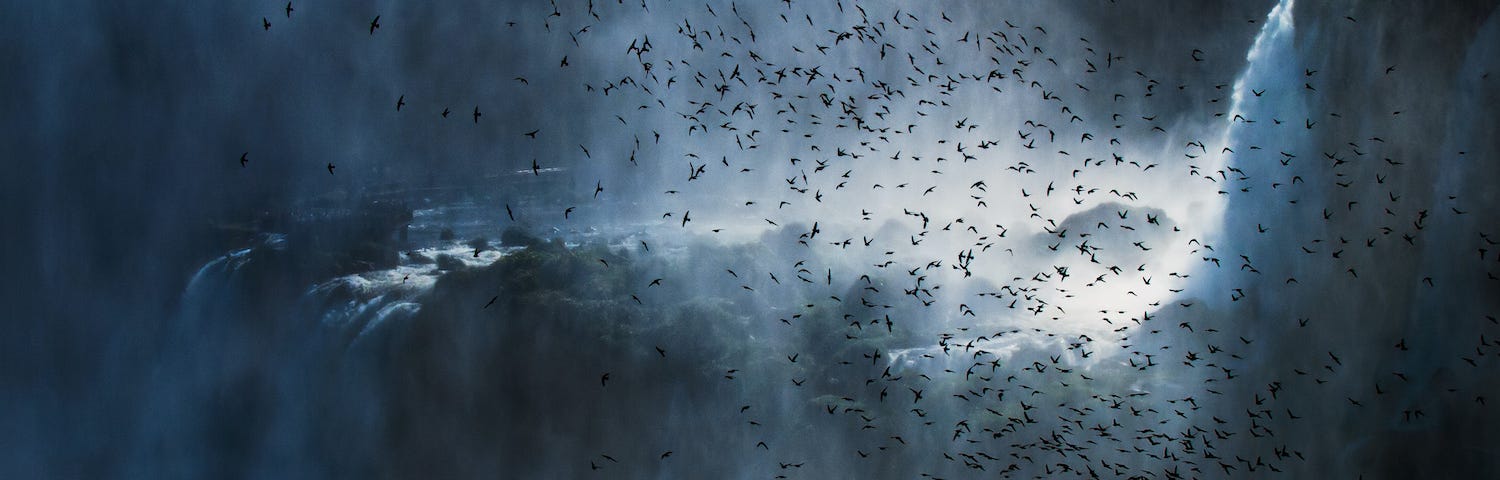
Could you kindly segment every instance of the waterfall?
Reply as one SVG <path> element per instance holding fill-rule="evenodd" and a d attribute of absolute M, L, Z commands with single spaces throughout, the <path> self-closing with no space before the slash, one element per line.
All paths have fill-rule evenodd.
<path fill-rule="evenodd" d="M 1247 115 L 1246 99 L 1259 96 L 1254 94 L 1255 86 L 1249 83 L 1253 80 L 1261 80 L 1272 76 L 1272 70 L 1279 66 L 1278 61 L 1284 64 L 1289 57 L 1288 52 L 1294 28 L 1292 12 L 1295 0 L 1281 0 L 1268 14 L 1265 22 L 1246 55 L 1246 67 L 1233 84 L 1230 125 L 1225 131 L 1221 143 L 1227 145 L 1234 143 L 1237 122 L 1233 119 L 1235 115 Z"/>
<path fill-rule="evenodd" d="M 1269 11 L 1245 58 L 1245 66 L 1233 83 L 1230 108 L 1216 146 L 1228 147 L 1234 152 L 1213 152 L 1214 164 L 1203 169 L 1203 174 L 1213 176 L 1233 168 L 1252 178 L 1273 175 L 1270 169 L 1282 159 L 1280 151 L 1294 154 L 1300 138 L 1286 135 L 1294 126 L 1299 130 L 1308 110 L 1301 96 L 1289 93 L 1288 89 L 1300 88 L 1297 52 L 1293 44 L 1294 25 L 1293 12 L 1295 0 L 1282 0 Z M 1203 230 L 1203 241 L 1223 251 L 1237 237 L 1237 233 L 1229 230 L 1231 224 L 1239 224 L 1248 205 L 1237 205 L 1233 212 L 1228 208 L 1235 195 L 1220 195 L 1212 205 L 1214 222 Z M 1205 262 L 1197 262 L 1199 275 L 1206 279 L 1187 288 L 1205 298 L 1220 298 L 1230 286 Z M 1229 174 L 1219 178 L 1220 190 L 1237 193 L 1237 187 L 1231 187 L 1240 174 Z M 1244 204 L 1247 197 L 1241 196 L 1237 199 Z M 1263 147 L 1253 152 L 1251 146 Z"/>

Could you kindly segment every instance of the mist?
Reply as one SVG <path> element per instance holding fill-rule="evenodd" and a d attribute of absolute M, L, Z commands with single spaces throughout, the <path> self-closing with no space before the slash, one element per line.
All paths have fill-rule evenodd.
<path fill-rule="evenodd" d="M 0 240 L 6 334 L 0 337 L 0 475 L 9 478 L 954 478 L 1497 477 L 1494 442 L 1500 267 L 1496 122 L 1500 29 L 1493 2 L 977 2 L 447 2 L 137 3 L 9 1 L 0 28 L 6 169 L 0 195 L 11 214 Z"/>

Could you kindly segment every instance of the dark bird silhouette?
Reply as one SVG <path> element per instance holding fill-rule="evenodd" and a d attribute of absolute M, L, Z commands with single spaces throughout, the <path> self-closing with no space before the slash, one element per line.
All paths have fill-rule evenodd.
<path fill-rule="evenodd" d="M 376 15 L 372 20 L 369 25 L 369 34 L 372 35 L 376 30 L 380 28 L 379 20 L 381 19 L 380 15 Z"/>
<path fill-rule="evenodd" d="M 241 155 L 239 159 L 239 163 L 241 164 L 242 168 L 246 167 L 248 163 L 248 150 Z"/>
<path fill-rule="evenodd" d="M 333 175 L 336 167 L 335 165 L 331 163 L 327 163 L 326 168 L 330 175 Z"/>

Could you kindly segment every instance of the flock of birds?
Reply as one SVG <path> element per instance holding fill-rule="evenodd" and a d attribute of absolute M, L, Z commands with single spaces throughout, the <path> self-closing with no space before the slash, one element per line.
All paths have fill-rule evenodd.
<path fill-rule="evenodd" d="M 1173 478 L 1267 475 L 1310 460 L 1295 445 L 1318 440 L 1285 438 L 1273 426 L 1312 421 L 1284 398 L 1323 398 L 1355 413 L 1382 408 L 1414 385 L 1401 370 L 1366 379 L 1338 379 L 1348 370 L 1336 346 L 1310 353 L 1299 369 L 1251 374 L 1257 339 L 1231 320 L 1193 319 L 1206 307 L 1180 297 L 1204 277 L 1227 278 L 1221 304 L 1233 306 L 1251 294 L 1233 279 L 1275 277 L 1286 295 L 1321 288 L 1210 243 L 1214 220 L 1185 218 L 1149 204 L 1162 189 L 1205 191 L 1207 204 L 1253 194 L 1276 197 L 1332 226 L 1335 216 L 1375 215 L 1389 220 L 1375 231 L 1342 231 L 1281 253 L 1359 279 L 1365 267 L 1347 258 L 1404 254 L 1425 241 L 1424 230 L 1435 217 L 1468 215 L 1456 196 L 1431 206 L 1385 185 L 1404 170 L 1379 133 L 1350 139 L 1342 150 L 1317 153 L 1206 137 L 1233 128 L 1267 138 L 1315 135 L 1342 118 L 1260 116 L 1232 103 L 1291 96 L 1314 99 L 1326 88 L 1316 70 L 1304 69 L 1301 89 L 1247 85 L 1240 99 L 1230 83 L 1177 84 L 1132 67 L 1127 54 L 1083 38 L 1060 38 L 1042 24 L 917 14 L 902 7 L 827 0 L 828 8 L 809 8 L 804 0 L 748 5 L 577 0 L 577 5 L 552 5 L 544 16 L 506 22 L 506 28 L 537 28 L 575 50 L 558 55 L 554 68 L 566 71 L 585 59 L 622 58 L 631 70 L 601 79 L 552 73 L 577 82 L 535 86 L 518 70 L 512 85 L 530 95 L 544 88 L 573 89 L 610 107 L 616 135 L 630 139 L 628 157 L 604 160 L 567 133 L 527 127 L 500 141 L 578 143 L 578 164 L 613 162 L 667 185 L 660 202 L 684 207 L 642 215 L 690 235 L 710 235 L 750 219 L 764 229 L 798 229 L 794 247 L 828 257 L 876 259 L 862 267 L 815 265 L 813 253 L 768 272 L 723 271 L 742 290 L 721 295 L 766 295 L 755 284 L 828 292 L 818 304 L 787 305 L 798 314 L 773 320 L 798 330 L 800 316 L 820 309 L 844 312 L 847 327 L 832 334 L 852 342 L 878 331 L 941 329 L 930 348 L 818 360 L 859 370 L 867 382 L 839 387 L 792 377 L 786 389 L 826 389 L 806 396 L 833 395 L 825 414 L 845 417 L 868 445 L 835 454 L 861 460 L 904 448 L 923 432 L 940 432 L 947 445 L 929 454 L 940 471 L 1007 477 L 1022 471 L 1042 476 Z M 678 18 L 671 32 L 642 32 L 625 46 L 591 40 L 614 17 L 629 14 Z M 1211 128 L 1199 132 L 1157 119 L 1154 102 L 1208 97 Z M 1446 363 L 1486 372 L 1500 339 L 1482 334 L 1496 317 L 1473 326 L 1474 349 L 1447 354 Z M 1007 336 L 1051 337 L 1059 351 L 1033 359 L 1009 356 L 996 347 Z M 811 458 L 760 440 L 744 448 L 775 455 L 779 479 L 796 474 Z M 391 103 L 394 114 L 447 119 L 453 108 L 400 96 Z M 1298 204 L 1308 188 L 1376 192 L 1338 205 Z M 1067 392 L 1102 386 L 1099 374 L 1138 376 L 1148 385 L 1079 397 Z M 1492 247 L 1500 238 L 1480 231 L 1475 267 L 1494 282 Z M 718 200 L 743 183 L 756 186 L 756 195 L 719 209 L 685 197 Z M 1278 227 L 1269 222 L 1225 227 L 1248 243 Z M 1317 181 L 1290 173 L 1294 164 L 1322 161 L 1331 173 Z M 634 461 L 601 454 L 577 460 L 601 472 Z M 1377 175 L 1358 178 L 1337 173 L 1353 162 L 1382 164 Z M 578 199 L 604 204 L 611 178 L 600 178 Z M 1326 335 L 1313 318 L 1280 325 L 1299 335 Z M 1200 412 L 1200 405 L 1242 406 L 1243 413 L 1225 418 Z M 910 302 L 930 318 L 893 318 L 896 302 Z M 1420 347 L 1404 338 L 1390 338 L 1383 348 L 1395 356 Z M 1132 142 L 1156 145 L 1175 139 L 1181 155 L 1159 155 Z M 401 19 L 369 14 L 368 36 Z M 1185 46 L 1181 62 L 1215 61 L 1203 50 Z M 788 365 L 809 361 L 826 352 L 783 352 Z M 574 221 L 584 205 L 558 206 L 557 222 Z M 1414 407 L 1398 410 L 1403 422 L 1421 422 L 1427 411 Z M 1482 393 L 1448 390 L 1476 407 L 1487 403 Z M 1111 303 L 1092 312 L 1069 309 L 1093 298 Z M 886 421 L 871 405 L 887 405 L 904 418 Z M 1083 224 L 1066 220 L 1079 212 L 1108 212 Z M 607 392 L 619 378 L 600 371 L 597 385 Z M 1152 391 L 1151 381 L 1171 382 L 1171 398 Z M 530 175 L 556 174 L 532 158 Z M 767 35 L 760 29 L 801 30 L 801 35 Z M 669 274 L 642 285 L 643 290 L 674 281 Z M 981 21 L 995 24 L 981 32 L 959 26 Z M 671 346 L 642 345 L 666 359 Z M 502 221 L 515 222 L 519 213 L 508 205 Z M 466 124 L 485 121 L 479 104 Z M 247 151 L 237 159 L 243 168 L 254 168 Z M 290 2 L 282 9 L 289 23 L 297 11 Z M 978 102 L 1015 108 L 996 113 Z M 273 34 L 271 17 L 262 17 L 262 29 Z M 1393 64 L 1378 75 L 1403 75 Z M 1425 275 L 1422 287 L 1444 286 Z M 1017 273 L 1013 264 L 1041 266 Z M 1135 179 L 1159 186 L 1135 189 Z M 728 369 L 725 382 L 745 372 Z M 671 461 L 665 448 L 655 461 Z"/>

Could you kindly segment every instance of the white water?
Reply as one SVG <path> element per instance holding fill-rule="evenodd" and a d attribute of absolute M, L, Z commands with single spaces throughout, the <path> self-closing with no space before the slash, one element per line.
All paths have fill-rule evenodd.
<path fill-rule="evenodd" d="M 401 255 L 401 264 L 393 268 L 339 276 L 310 286 L 300 300 L 314 312 L 320 327 L 346 333 L 355 343 L 393 321 L 411 318 L 420 311 L 422 297 L 429 292 L 446 270 L 440 267 L 438 259 L 442 258 L 445 268 L 479 268 L 492 264 L 511 252 L 514 248 L 486 249 L 475 256 L 473 247 L 459 242 L 449 242 L 442 245 L 414 250 Z M 263 237 L 257 246 L 232 251 L 205 264 L 194 274 L 184 291 L 184 304 L 189 316 L 200 317 L 204 314 L 197 310 L 198 306 L 209 305 L 240 288 L 238 272 L 256 259 L 257 253 L 264 250 L 285 250 L 288 240 L 284 234 L 270 234 Z"/>
<path fill-rule="evenodd" d="M 1207 148 L 1215 163 L 1204 171 L 1206 176 L 1232 168 L 1248 168 L 1250 162 L 1274 162 L 1280 160 L 1279 149 L 1294 149 L 1292 139 L 1275 136 L 1276 149 L 1266 148 L 1267 129 L 1291 130 L 1290 123 L 1301 123 L 1307 109 L 1299 97 L 1288 93 L 1287 89 L 1300 88 L 1293 79 L 1286 79 L 1292 72 L 1299 75 L 1297 57 L 1293 43 L 1295 30 L 1293 12 L 1295 0 L 1281 0 L 1269 13 L 1246 55 L 1245 67 L 1233 84 L 1230 112 L 1224 117 L 1225 124 L 1216 146 Z M 1215 278 L 1220 269 L 1207 262 L 1196 262 L 1192 271 L 1206 281 L 1192 283 L 1188 292 L 1211 298 L 1223 296 L 1227 287 Z M 1211 245 L 1233 238 L 1233 234 L 1225 234 L 1225 210 L 1229 201 L 1221 196 L 1213 204 L 1215 222 L 1203 233 L 1203 241 Z M 1238 193 L 1238 186 L 1233 185 L 1238 174 L 1230 173 L 1227 180 L 1220 178 L 1222 190 Z M 1200 255 L 1191 257 L 1195 262 L 1205 256 L 1216 257 L 1217 253 L 1203 249 Z M 1220 147 L 1229 147 L 1234 153 L 1212 151 Z M 1251 145 L 1265 148 L 1261 150 L 1252 150 Z M 1287 122 L 1279 127 L 1275 120 Z M 1256 95 L 1259 90 L 1265 97 Z"/>

